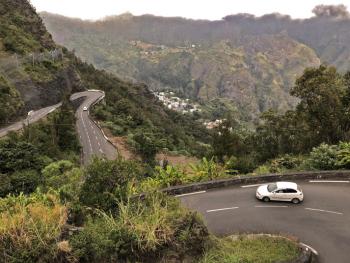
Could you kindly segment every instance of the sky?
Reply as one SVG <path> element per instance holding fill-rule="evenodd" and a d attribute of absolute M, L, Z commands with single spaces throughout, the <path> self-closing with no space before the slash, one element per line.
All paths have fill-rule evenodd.
<path fill-rule="evenodd" d="M 248 13 L 260 16 L 265 14 L 278 12 L 282 14 L 287 14 L 294 18 L 307 18 L 313 15 L 311 11 L 315 6 L 320 4 L 329 5 L 345 4 L 350 10 L 349 0 L 29 0 L 36 7 L 37 11 L 45 11 L 59 14 L 70 17 L 75 17 L 83 19 L 96 20 L 107 16 L 120 14 L 129 12 L 135 15 L 150 14 L 164 16 L 178 16 L 196 19 L 201 19 L 218 20 L 227 15 L 241 13 Z"/>

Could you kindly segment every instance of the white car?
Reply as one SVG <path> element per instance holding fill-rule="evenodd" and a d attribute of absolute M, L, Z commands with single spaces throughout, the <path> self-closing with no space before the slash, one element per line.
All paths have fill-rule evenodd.
<path fill-rule="evenodd" d="M 265 202 L 274 201 L 286 201 L 291 202 L 295 204 L 297 204 L 303 201 L 304 197 L 303 193 L 301 189 L 296 183 L 290 182 L 275 182 L 277 183 L 272 183 L 266 184 L 259 186 L 257 190 L 256 191 L 256 198 Z"/>
<path fill-rule="evenodd" d="M 88 109 L 85 105 L 83 108 L 83 111 L 87 111 Z"/>

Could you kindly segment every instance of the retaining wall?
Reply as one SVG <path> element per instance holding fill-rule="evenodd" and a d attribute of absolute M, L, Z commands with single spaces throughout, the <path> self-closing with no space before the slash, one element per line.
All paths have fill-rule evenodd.
<path fill-rule="evenodd" d="M 281 174 L 271 174 L 259 176 L 236 176 L 232 178 L 228 179 L 223 179 L 191 184 L 187 185 L 176 186 L 163 189 L 163 192 L 172 195 L 184 194 L 187 193 L 212 189 L 218 188 L 222 188 L 237 185 L 248 184 L 256 184 L 269 182 L 282 181 L 310 180 L 316 180 L 320 179 L 327 180 L 327 179 L 331 180 L 335 179 L 346 180 L 350 180 L 350 170 L 339 170 L 335 171 L 323 171 L 301 172 Z"/>

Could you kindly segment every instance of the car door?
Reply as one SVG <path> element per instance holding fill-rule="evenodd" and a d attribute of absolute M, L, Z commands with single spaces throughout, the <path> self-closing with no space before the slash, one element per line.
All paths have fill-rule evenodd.
<path fill-rule="evenodd" d="M 296 197 L 297 193 L 298 192 L 294 189 L 286 189 L 285 192 L 286 192 L 285 194 L 286 200 L 290 201 L 294 198 Z"/>
<path fill-rule="evenodd" d="M 284 191 L 284 189 L 277 189 L 279 190 L 275 190 L 272 196 L 272 200 L 281 201 L 283 201 L 285 199 L 284 194 L 285 196 Z"/>

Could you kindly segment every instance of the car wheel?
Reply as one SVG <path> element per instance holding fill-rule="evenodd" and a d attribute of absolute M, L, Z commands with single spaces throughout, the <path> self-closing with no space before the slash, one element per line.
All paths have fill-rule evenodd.
<path fill-rule="evenodd" d="M 292 199 L 292 203 L 295 204 L 299 204 L 300 202 L 301 201 L 297 198 L 293 198 L 295 199 Z"/>
<path fill-rule="evenodd" d="M 265 202 L 269 202 L 270 200 L 270 198 L 268 197 L 264 197 L 262 200 Z"/>

